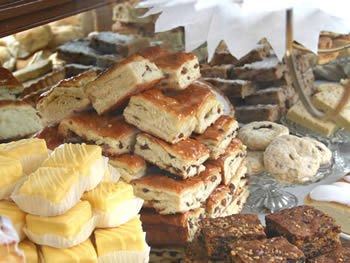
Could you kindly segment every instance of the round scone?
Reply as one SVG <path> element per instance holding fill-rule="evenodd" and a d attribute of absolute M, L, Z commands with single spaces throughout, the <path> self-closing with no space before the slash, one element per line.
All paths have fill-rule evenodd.
<path fill-rule="evenodd" d="M 318 150 L 313 143 L 297 136 L 289 135 L 284 135 L 278 137 L 269 144 L 264 153 L 264 161 L 265 169 L 274 177 L 286 183 L 301 183 L 309 181 L 316 175 L 320 165 L 320 158 Z"/>
<path fill-rule="evenodd" d="M 313 143 L 317 149 L 320 157 L 320 166 L 325 165 L 331 162 L 332 157 L 332 153 L 328 147 L 324 144 L 317 140 L 309 137 L 301 137 L 304 139 Z"/>
<path fill-rule="evenodd" d="M 260 173 L 264 171 L 265 170 L 264 165 L 264 152 L 262 151 L 247 151 L 246 161 L 247 173 L 249 175 L 255 175 Z"/>
<path fill-rule="evenodd" d="M 251 150 L 265 150 L 266 148 L 276 137 L 289 134 L 289 129 L 283 125 L 268 121 L 259 121 L 255 122 L 252 122 L 244 126 L 240 129 L 238 133 L 238 137 L 243 143 L 245 145 Z"/>

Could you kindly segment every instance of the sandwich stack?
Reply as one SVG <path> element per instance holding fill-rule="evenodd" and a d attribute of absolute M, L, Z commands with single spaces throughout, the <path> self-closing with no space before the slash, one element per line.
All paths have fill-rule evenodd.
<path fill-rule="evenodd" d="M 256 47 L 245 56 L 238 60 L 231 55 L 224 43 L 219 46 L 213 59 L 209 64 L 202 65 L 201 71 L 206 80 L 219 88 L 237 105 L 236 110 L 236 116 L 238 121 L 242 123 L 248 123 L 254 121 L 278 121 L 287 108 L 295 104 L 298 98 L 295 92 L 290 74 L 284 61 L 280 61 L 271 49 L 270 45 L 265 41 L 261 41 Z M 296 65 L 307 94 L 310 95 L 314 92 L 314 76 L 311 67 L 311 62 L 307 56 L 295 51 Z"/>
<path fill-rule="evenodd" d="M 0 145 L 0 161 L 2 170 L 5 174 L 1 187 L 0 215 L 7 217 L 12 221 L 20 241 L 18 248 L 24 253 L 26 262 L 44 262 L 148 262 L 150 249 L 147 244 L 138 213 L 144 201 L 134 196 L 132 185 L 119 181 L 119 176 L 108 169 L 108 159 L 102 156 L 102 150 L 100 146 L 81 144 L 63 144 L 49 154 L 44 140 L 33 138 Z M 94 245 L 91 239 L 93 237 Z"/>

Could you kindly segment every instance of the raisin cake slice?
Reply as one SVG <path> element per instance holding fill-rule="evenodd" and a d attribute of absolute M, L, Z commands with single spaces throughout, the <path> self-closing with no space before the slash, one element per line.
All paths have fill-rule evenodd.
<path fill-rule="evenodd" d="M 221 90 L 224 94 L 230 98 L 246 98 L 247 96 L 247 99 L 256 92 L 256 85 L 253 81 L 247 80 L 235 80 L 216 78 L 204 78 L 204 80 L 210 83 L 215 87 L 216 87 Z"/>
<path fill-rule="evenodd" d="M 210 152 L 210 159 L 216 159 L 225 152 L 227 147 L 230 143 L 232 139 L 236 136 L 237 132 L 239 126 L 237 121 L 231 117 L 226 115 L 223 115 L 218 119 L 201 134 L 194 137 L 196 139 L 205 144 L 209 148 Z"/>
<path fill-rule="evenodd" d="M 205 169 L 203 164 L 209 157 L 209 150 L 203 143 L 189 138 L 181 141 L 172 145 L 143 132 L 136 137 L 135 153 L 142 157 L 146 160 L 156 165 L 160 168 L 169 172 L 183 179 L 197 175 Z"/>
<path fill-rule="evenodd" d="M 115 156 L 110 156 L 109 159 L 109 164 L 113 166 L 120 174 L 121 178 L 128 183 L 132 180 L 141 178 L 142 177 L 146 174 L 147 165 L 144 159 L 137 155 L 133 154 L 121 154 L 123 155 Z"/>
<path fill-rule="evenodd" d="M 184 180 L 177 180 L 164 174 L 150 174 L 138 179 L 131 181 L 131 183 L 134 187 L 134 191 L 135 195 L 143 199 L 144 199 L 144 207 L 150 207 L 155 209 L 158 213 L 163 214 L 183 213 L 193 209 L 198 209 L 201 205 L 208 197 L 211 193 L 221 182 L 221 177 L 220 168 L 211 164 L 207 164 L 205 170 L 200 175 Z"/>
<path fill-rule="evenodd" d="M 177 53 L 159 57 L 156 59 L 154 61 L 158 68 L 162 70 L 165 76 L 165 78 L 160 82 L 158 87 L 165 90 L 170 89 L 180 90 L 185 89 L 194 81 L 198 79 L 201 76 L 200 73 L 198 58 L 192 53 L 179 52 Z"/>
<path fill-rule="evenodd" d="M 99 75 L 97 79 L 91 82 L 86 86 L 85 90 L 94 108 L 100 115 L 110 111 L 118 107 L 124 103 L 133 95 L 144 90 L 151 88 L 157 84 L 163 77 L 163 73 L 159 70 L 155 64 L 140 56 L 131 56 L 121 62 L 115 66 L 110 68 L 106 71 Z"/>
<path fill-rule="evenodd" d="M 103 154 L 109 156 L 117 155 L 125 153 L 129 153 L 133 150 L 136 140 L 136 136 L 139 131 L 133 126 L 125 122 L 122 116 L 100 116 L 93 112 L 82 112 L 68 117 L 61 121 L 59 125 L 58 132 L 61 136 L 65 138 L 65 141 L 77 143 L 86 142 L 84 143 L 96 144 L 102 147 Z"/>
<path fill-rule="evenodd" d="M 205 215 L 205 209 L 203 208 L 194 209 L 184 213 L 180 213 L 164 215 L 158 213 L 153 209 L 149 209 L 145 208 L 141 210 L 141 218 L 143 229 L 146 233 L 146 239 L 147 243 L 151 246 L 173 246 L 177 245 L 184 246 L 188 243 L 192 241 L 196 233 L 200 226 L 200 221 Z"/>
<path fill-rule="evenodd" d="M 57 123 L 67 116 L 75 112 L 81 111 L 89 106 L 90 102 L 87 96 L 84 91 L 84 87 L 88 83 L 92 81 L 96 78 L 96 72 L 91 70 L 76 76 L 63 80 L 56 85 L 48 91 L 42 94 L 39 98 L 36 105 L 39 112 L 45 125 L 52 125 Z"/>

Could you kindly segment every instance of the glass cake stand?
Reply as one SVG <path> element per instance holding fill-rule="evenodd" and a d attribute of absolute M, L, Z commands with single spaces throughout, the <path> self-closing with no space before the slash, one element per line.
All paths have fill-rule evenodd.
<path fill-rule="evenodd" d="M 335 162 L 333 154 L 330 164 L 325 165 L 320 167 L 315 177 L 303 183 L 289 183 L 283 182 L 273 177 L 267 172 L 263 172 L 257 175 L 251 176 L 249 183 L 250 196 L 247 203 L 245 207 L 248 212 L 261 214 L 270 213 L 284 209 L 293 207 L 297 205 L 298 201 L 297 197 L 293 194 L 285 190 L 286 189 L 310 184 L 315 183 L 332 174 Z"/>
<path fill-rule="evenodd" d="M 345 173 L 350 172 L 350 159 L 342 154 L 340 150 L 340 145 L 349 144 L 350 142 L 350 134 L 342 128 L 337 130 L 333 135 L 328 137 L 322 136 L 311 130 L 296 123 L 292 121 L 287 119 L 285 115 L 280 120 L 281 123 L 289 128 L 290 134 L 293 134 L 297 136 L 303 137 L 305 136 L 313 138 L 324 143 L 333 153 L 334 157 L 334 161 L 338 167 L 341 167 Z"/>

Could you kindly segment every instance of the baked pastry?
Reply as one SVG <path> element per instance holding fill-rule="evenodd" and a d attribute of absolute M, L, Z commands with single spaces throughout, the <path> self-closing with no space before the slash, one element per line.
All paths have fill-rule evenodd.
<path fill-rule="evenodd" d="M 127 101 L 132 95 L 155 86 L 163 77 L 162 73 L 155 64 L 140 56 L 131 56 L 120 63 L 99 75 L 97 79 L 91 82 L 86 86 L 85 91 L 95 109 L 100 115 L 116 108 Z"/>
<path fill-rule="evenodd" d="M 13 72 L 14 77 L 20 82 L 24 82 L 35 79 L 51 71 L 52 69 L 52 61 L 48 59 L 44 59 L 36 62 L 22 69 Z"/>
<path fill-rule="evenodd" d="M 52 126 L 48 127 L 49 126 L 45 127 L 36 133 L 33 137 L 45 140 L 46 144 L 48 149 L 52 151 L 59 146 L 64 143 L 64 139 L 58 134 L 58 126 Z"/>
<path fill-rule="evenodd" d="M 259 122 L 254 122 L 244 125 L 238 132 L 238 137 L 247 148 L 251 150 L 265 150 L 266 148 L 276 137 L 289 134 L 289 130 L 288 127 L 273 122 L 265 121 Z"/>
<path fill-rule="evenodd" d="M 43 93 L 39 98 L 37 102 L 37 108 L 42 118 L 43 123 L 46 125 L 51 125 L 55 124 L 59 122 L 65 117 L 75 112 L 81 111 L 90 105 L 90 101 L 84 92 L 84 88 L 86 84 L 92 81 L 96 78 L 96 72 L 92 71 L 89 71 L 76 76 L 62 81 L 52 88 L 47 92 Z"/>
<path fill-rule="evenodd" d="M 235 63 L 236 66 L 240 66 L 242 65 L 251 63 L 264 60 L 264 59 L 270 55 L 271 55 L 271 46 L 268 42 L 263 40 L 264 41 L 260 41 L 260 43 L 256 44 L 254 48 L 248 53 L 239 59 L 238 62 Z"/>
<path fill-rule="evenodd" d="M 320 165 L 326 165 L 330 163 L 332 158 L 332 153 L 328 147 L 326 145 L 319 141 L 315 139 L 308 137 L 301 137 L 305 140 L 309 141 L 313 143 L 317 149 L 319 153 L 320 159 Z"/>
<path fill-rule="evenodd" d="M 202 202 L 204 202 L 215 188 L 221 183 L 221 177 L 220 168 L 211 164 L 207 164 L 205 170 L 200 175 L 184 180 L 177 180 L 162 174 L 150 174 L 138 179 L 131 181 L 131 183 L 134 187 L 134 191 L 135 195 L 145 200 L 144 207 L 151 207 L 161 214 L 169 214 L 181 212 L 182 213 L 200 207 Z"/>
<path fill-rule="evenodd" d="M 9 142 L 11 143 L 0 144 L 0 156 L 2 156 L 15 159 L 20 161 L 22 166 L 22 170 L 24 175 L 28 175 L 33 172 L 37 170 L 38 167 L 42 164 L 44 160 L 48 158 L 48 150 L 45 141 L 46 140 L 34 138 L 29 139 L 24 139 L 17 141 Z"/>
<path fill-rule="evenodd" d="M 247 155 L 245 159 L 246 160 L 247 174 L 250 175 L 254 175 L 259 174 L 265 170 L 264 161 L 264 151 L 249 151 L 248 149 L 247 154 Z"/>
<path fill-rule="evenodd" d="M 0 142 L 5 142 L 10 141 L 32 135 L 33 134 L 42 128 L 41 122 L 36 110 L 31 105 L 24 102 L 18 101 L 0 101 L 0 123 L 6 123 L 6 125 L 3 125 L 0 131 Z"/>
<path fill-rule="evenodd" d="M 278 137 L 269 144 L 264 153 L 264 164 L 266 171 L 270 173 L 274 177 L 286 183 L 301 183 L 309 181 L 316 175 L 320 165 L 320 155 L 318 150 L 313 143 L 293 135 L 284 135 Z"/>
<path fill-rule="evenodd" d="M 297 263 L 305 261 L 305 257 L 303 252 L 294 245 L 288 242 L 288 240 L 283 237 L 275 237 L 270 239 L 254 240 L 242 241 L 238 241 L 230 245 L 229 246 L 231 250 L 229 256 L 230 262 L 249 263 L 257 262 L 261 263 L 268 262 L 284 262 Z"/>
<path fill-rule="evenodd" d="M 282 113 L 285 109 L 279 105 L 273 104 L 260 104 L 256 105 L 244 105 L 235 107 L 235 112 L 236 112 L 235 116 L 239 123 L 248 123 L 256 121 L 268 121 L 275 122 L 279 120 L 280 120 Z"/>
<path fill-rule="evenodd" d="M 126 223 L 116 228 L 100 229 L 95 230 L 94 234 L 99 262 L 111 263 L 116 262 L 134 262 L 145 263 L 149 261 L 150 248 L 147 244 L 145 240 L 145 233 L 143 232 L 141 222 L 138 216 L 137 216 L 132 219 Z"/>
<path fill-rule="evenodd" d="M 188 138 L 174 144 L 170 144 L 145 133 L 137 134 L 135 149 L 135 154 L 136 154 L 142 157 L 147 161 L 156 165 L 160 168 L 169 172 L 183 179 L 185 179 L 200 174 L 205 168 L 203 164 L 209 157 L 209 149 L 202 143 L 193 139 Z"/>
<path fill-rule="evenodd" d="M 15 230 L 16 230 L 19 240 L 20 241 L 22 241 L 25 237 L 25 233 L 24 235 L 23 229 L 25 222 L 25 212 L 24 212 L 13 202 L 3 200 L 1 201 L 0 202 L 0 215 L 3 216 L 8 217 L 11 221 Z"/>
<path fill-rule="evenodd" d="M 84 193 L 82 200 L 89 201 L 93 209 L 93 213 L 96 217 L 96 227 L 101 228 L 116 227 L 125 223 L 132 219 L 132 218 L 138 214 L 143 204 L 143 200 L 135 198 L 133 191 L 133 189 L 131 185 L 121 181 L 116 183 L 108 182 L 102 182 L 94 189 Z"/>
<path fill-rule="evenodd" d="M 182 260 L 185 255 L 185 250 L 184 248 L 180 246 L 162 247 L 156 247 L 152 246 L 150 254 L 150 262 L 183 262 Z"/>
<path fill-rule="evenodd" d="M 151 44 L 147 38 L 138 37 L 134 35 L 129 35 L 121 34 L 110 32 L 99 32 L 97 33 L 91 33 L 89 36 L 90 39 L 89 46 L 105 54 L 111 54 L 116 53 L 124 57 L 133 55 Z"/>
<path fill-rule="evenodd" d="M 158 87 L 161 89 L 170 89 L 179 90 L 186 89 L 192 82 L 196 80 L 201 76 L 198 59 L 193 53 L 178 52 L 178 53 L 171 54 L 159 57 L 153 61 L 164 74 L 165 78 L 159 83 Z"/>
<path fill-rule="evenodd" d="M 230 116 L 224 115 L 218 119 L 210 126 L 200 135 L 193 136 L 193 137 L 206 145 L 210 151 L 210 159 L 217 159 L 220 155 L 224 153 L 227 147 L 230 143 L 232 139 L 236 136 L 238 128 L 238 122 Z"/>
<path fill-rule="evenodd" d="M 247 80 L 235 80 L 216 78 L 204 78 L 204 80 L 210 83 L 215 87 L 222 91 L 227 96 L 230 98 L 246 98 L 246 100 L 251 99 L 249 98 L 253 97 L 256 92 L 256 86 L 254 82 Z"/>
<path fill-rule="evenodd" d="M 286 118 L 292 121 L 313 131 L 321 135 L 326 137 L 330 136 L 337 130 L 337 126 L 335 122 L 322 120 L 314 117 L 306 110 L 301 101 L 298 101 L 293 107 L 289 109 L 287 113 Z"/>
<path fill-rule="evenodd" d="M 6 217 L 2 216 L 0 216 L 0 262 L 3 263 L 9 263 L 7 262 L 16 263 L 25 263 L 25 261 L 24 254 L 20 251 L 18 249 L 18 245 L 19 239 L 10 219 Z"/>
<path fill-rule="evenodd" d="M 246 148 L 238 138 L 234 138 L 230 143 L 223 154 L 219 156 L 218 160 L 210 160 L 210 162 L 217 166 L 221 167 L 222 177 L 222 184 L 229 185 L 232 180 L 238 173 L 242 175 L 246 173 L 246 169 L 244 159 L 246 155 Z"/>
<path fill-rule="evenodd" d="M 37 249 L 36 245 L 32 242 L 28 240 L 24 240 L 18 244 L 18 249 L 23 252 L 23 253 L 25 257 L 25 262 L 28 263 L 35 263 L 39 262 L 39 258 Z"/>
<path fill-rule="evenodd" d="M 263 226 L 255 214 L 238 214 L 233 216 L 214 218 L 206 218 L 202 220 L 201 236 L 207 251 L 208 258 L 214 260 L 223 260 L 225 255 L 230 252 L 229 244 L 238 240 L 257 240 L 266 238 Z"/>
<path fill-rule="evenodd" d="M 4 199 L 8 199 L 19 182 L 20 184 L 22 177 L 23 179 L 23 171 L 22 166 L 20 161 L 16 159 L 2 156 L 0 154 L 0 165 L 2 173 L 2 179 L 0 182 L 0 200 Z"/>
<path fill-rule="evenodd" d="M 87 185 L 85 190 L 90 190 L 96 187 L 102 179 L 104 175 L 108 160 L 102 157 L 102 151 L 100 147 L 96 145 L 76 144 L 69 144 L 63 144 L 62 146 L 55 149 L 48 159 L 47 159 L 42 163 L 42 167 L 57 167 L 59 168 L 64 167 L 73 169 L 77 170 L 82 177 L 83 181 L 87 180 Z"/>
<path fill-rule="evenodd" d="M 11 54 L 6 46 L 0 46 L 0 63 L 2 67 L 12 72 L 16 67 L 16 60 Z M 1 39 L 0 41 L 1 43 Z"/>
<path fill-rule="evenodd" d="M 201 75 L 206 78 L 213 78 L 228 79 L 229 77 L 230 72 L 234 66 L 230 64 L 224 65 L 220 65 L 210 66 L 206 64 L 202 64 L 200 69 Z"/>
<path fill-rule="evenodd" d="M 28 238 L 32 241 L 37 244 L 49 246 L 57 248 L 68 248 L 73 247 L 87 240 L 90 236 L 95 227 L 95 221 L 92 213 L 92 209 L 90 203 L 86 201 L 79 201 L 76 205 L 63 214 L 55 216 L 41 216 L 29 214 L 26 215 L 26 227 L 23 229 Z"/>
<path fill-rule="evenodd" d="M 104 70 L 103 68 L 91 65 L 85 65 L 77 63 L 70 63 L 64 65 L 65 73 L 66 71 L 65 77 L 68 78 L 72 77 L 85 72 L 89 70 L 92 70 L 99 74 Z M 97 62 L 97 57 L 96 60 Z"/>
<path fill-rule="evenodd" d="M 76 204 L 86 189 L 87 184 L 87 180 L 80 179 L 80 175 L 78 171 L 70 168 L 61 168 L 41 167 L 29 176 L 23 184 L 16 190 L 12 193 L 11 197 L 22 210 L 33 215 L 50 216 L 60 215 L 65 213 Z"/>
<path fill-rule="evenodd" d="M 42 262 L 47 263 L 60 263 L 65 262 L 78 263 L 82 262 L 87 263 L 97 263 L 97 255 L 94 247 L 90 239 L 87 240 L 73 247 L 69 248 L 57 248 L 44 245 L 40 246 L 40 250 Z"/>
<path fill-rule="evenodd" d="M 212 66 L 217 65 L 221 65 L 226 64 L 226 65 L 230 64 L 234 65 L 238 62 L 237 58 L 234 57 L 229 50 L 225 42 L 223 41 L 221 41 L 216 49 L 212 59 L 211 60 L 209 64 Z"/>
<path fill-rule="evenodd" d="M 155 210 L 151 209 L 145 209 L 145 208 L 141 210 L 141 219 L 143 228 L 146 233 L 146 238 L 147 242 L 151 247 L 158 246 L 166 247 L 173 246 L 184 246 L 193 240 L 195 234 L 200 227 L 201 219 L 205 217 L 205 209 L 201 208 L 196 209 L 188 211 L 184 213 L 180 213 L 165 215 L 158 214 Z"/>
<path fill-rule="evenodd" d="M 0 89 L 0 100 L 16 100 L 16 98 L 24 89 L 23 84 L 22 84 L 14 77 L 10 71 L 5 68 L 1 67 L 0 68 L 0 77 L 2 81 L 1 80 Z"/>
<path fill-rule="evenodd" d="M 331 263 L 344 262 L 348 262 L 350 259 L 350 250 L 348 242 L 344 242 L 341 247 L 339 247 L 330 252 L 323 255 L 318 256 L 314 258 L 308 260 L 308 262 L 313 263 Z"/>
<path fill-rule="evenodd" d="M 147 166 L 145 160 L 137 155 L 131 154 L 124 154 L 122 155 L 109 157 L 109 164 L 115 168 L 120 174 L 121 178 L 128 183 L 132 180 L 142 178 L 146 173 Z"/>
<path fill-rule="evenodd" d="M 215 218 L 221 216 L 221 214 L 231 202 L 232 202 L 234 197 L 235 187 L 231 187 L 224 185 L 219 185 L 211 194 L 206 201 L 205 207 L 206 213 L 206 218 Z"/>
<path fill-rule="evenodd" d="M 340 245 L 339 234 L 340 230 L 340 226 L 336 224 L 334 219 L 319 210 L 305 205 L 279 211 L 265 217 L 266 225 L 266 232 L 269 237 L 278 236 L 283 236 L 291 243 L 297 246 L 301 250 L 302 250 L 307 258 L 311 258 L 328 252 L 336 248 Z"/>
<path fill-rule="evenodd" d="M 245 103 L 248 104 L 252 105 L 261 104 L 276 104 L 282 106 L 282 107 L 286 105 L 287 96 L 286 92 L 287 93 L 285 89 L 287 87 L 272 87 L 268 88 L 259 90 L 253 94 L 248 97 L 245 98 Z"/>
<path fill-rule="evenodd" d="M 90 144 L 92 143 L 100 146 L 104 155 L 109 156 L 119 155 L 132 152 L 136 141 L 136 136 L 139 131 L 134 127 L 125 122 L 121 116 L 117 117 L 112 115 L 108 116 L 100 116 L 93 112 L 82 112 L 70 116 L 62 120 L 59 126 L 58 131 L 61 136 L 64 137 L 66 142 L 78 143 L 85 142 Z"/>
<path fill-rule="evenodd" d="M 124 58 L 121 56 L 114 54 L 105 54 L 107 55 L 102 55 L 97 57 L 96 66 L 99 68 L 108 68 L 113 66 L 121 62 Z"/>
<path fill-rule="evenodd" d="M 345 176 L 345 177 L 332 184 L 320 185 L 316 187 L 306 196 L 304 200 L 304 204 L 312 206 L 322 211 L 330 216 L 335 219 L 337 223 L 341 226 L 341 231 L 347 234 L 350 234 L 350 227 L 348 223 L 347 216 L 348 210 L 349 208 L 348 197 L 350 193 L 350 176 Z"/>
<path fill-rule="evenodd" d="M 71 40 L 79 39 L 84 37 L 84 34 L 81 29 L 79 25 L 69 24 L 57 26 L 58 25 L 52 25 L 53 24 L 50 25 L 53 37 L 49 43 L 48 46 L 51 50 L 56 50 L 56 48 L 62 45 Z"/>
<path fill-rule="evenodd" d="M 237 194 L 235 194 L 234 200 L 227 206 L 225 210 L 221 213 L 220 217 L 224 217 L 229 216 L 236 214 L 240 214 L 244 207 L 249 197 L 250 193 L 250 192 L 247 185 L 248 181 L 248 179 L 243 179 L 240 181 L 247 181 L 242 183 L 243 184 L 245 184 L 242 189 L 239 190 Z"/>
<path fill-rule="evenodd" d="M 168 51 L 169 50 L 163 48 L 159 46 L 153 46 L 144 49 L 137 53 L 137 55 L 141 56 L 153 62 L 160 57 L 172 54 Z"/>

